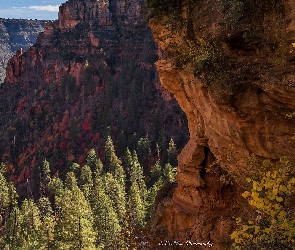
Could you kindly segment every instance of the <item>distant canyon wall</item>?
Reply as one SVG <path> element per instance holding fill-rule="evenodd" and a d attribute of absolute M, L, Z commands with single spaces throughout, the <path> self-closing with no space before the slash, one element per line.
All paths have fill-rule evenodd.
<path fill-rule="evenodd" d="M 43 31 L 44 29 L 43 25 L 45 21 L 37 20 L 13 19 L 4 19 L 0 18 L 0 83 L 4 82 L 5 76 L 5 70 L 8 60 L 16 53 L 18 49 L 22 48 L 23 53 L 27 49 L 34 44 L 39 33 Z"/>

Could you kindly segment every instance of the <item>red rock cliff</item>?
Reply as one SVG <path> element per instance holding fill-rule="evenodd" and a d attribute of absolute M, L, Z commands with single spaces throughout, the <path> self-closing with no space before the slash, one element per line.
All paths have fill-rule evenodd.
<path fill-rule="evenodd" d="M 107 44 L 111 48 L 112 38 L 104 37 L 103 41 L 101 41 L 102 34 L 107 31 L 115 33 L 115 28 L 119 26 L 128 25 L 135 26 L 142 23 L 143 19 L 143 0 L 139 0 L 125 1 L 121 0 L 107 1 L 102 0 L 96 1 L 89 0 L 85 1 L 72 0 L 65 3 L 60 6 L 59 13 L 57 21 L 50 21 L 45 24 L 45 31 L 38 36 L 36 44 L 30 48 L 25 56 L 14 56 L 8 64 L 6 75 L 6 83 L 16 84 L 23 81 L 40 82 L 47 82 L 60 81 L 67 72 L 75 76 L 78 82 L 81 77 L 81 68 L 84 62 L 77 60 L 72 60 L 76 55 L 76 59 L 90 53 L 97 56 L 103 55 L 100 48 Z M 79 24 L 80 30 L 73 31 L 73 28 Z M 72 59 L 66 56 L 70 50 L 72 53 Z M 33 79 L 31 72 L 34 72 Z M 93 47 L 90 51 L 89 47 Z"/>
<path fill-rule="evenodd" d="M 232 1 L 230 5 L 225 1 L 201 0 L 203 1 L 181 1 L 181 15 L 184 21 L 181 27 L 171 32 L 173 22 L 167 18 L 151 18 L 150 26 L 159 45 L 165 52 L 165 57 L 156 63 L 163 86 L 172 92 L 187 115 L 190 134 L 190 140 L 179 155 L 177 186 L 172 194 L 159 202 L 154 220 L 155 225 L 167 238 L 184 241 L 189 239 L 201 242 L 211 241 L 216 249 L 227 249 L 230 243 L 229 237 L 234 225 L 232 218 L 250 210 L 240 197 L 245 187 L 245 178 L 259 170 L 249 168 L 248 161 L 250 157 L 261 161 L 265 159 L 276 161 L 283 156 L 287 156 L 294 161 L 294 140 L 292 140 L 295 130 L 294 120 L 286 118 L 286 115 L 295 111 L 295 80 L 294 49 L 292 45 L 295 41 L 294 20 L 294 3 L 290 1 L 282 1 L 276 6 L 271 6 L 265 1 L 258 3 L 254 1 Z M 216 167 L 212 172 L 212 164 Z"/>

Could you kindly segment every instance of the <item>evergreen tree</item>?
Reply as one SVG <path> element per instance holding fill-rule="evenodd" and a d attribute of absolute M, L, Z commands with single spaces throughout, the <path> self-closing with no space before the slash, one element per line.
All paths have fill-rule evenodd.
<path fill-rule="evenodd" d="M 5 232 L 5 237 L 4 241 L 5 247 L 4 249 L 8 249 L 21 250 L 22 244 L 21 245 L 22 242 L 20 234 L 20 223 L 21 225 L 20 209 L 16 206 L 15 206 L 10 213 L 8 218 L 6 227 Z"/>
<path fill-rule="evenodd" d="M 146 203 L 146 220 L 149 221 L 150 221 L 151 217 L 152 217 L 154 204 L 155 200 L 156 197 L 158 192 L 163 185 L 163 182 L 161 177 L 157 182 L 155 182 L 151 188 L 148 191 Z"/>
<path fill-rule="evenodd" d="M 125 169 L 126 169 L 129 176 L 129 178 L 131 178 L 130 175 L 132 166 L 133 158 L 132 160 L 132 155 L 128 147 L 127 146 L 124 157 L 125 165 Z"/>
<path fill-rule="evenodd" d="M 5 174 L 6 172 L 6 165 L 4 163 L 0 163 L 0 174 Z"/>
<path fill-rule="evenodd" d="M 42 180 L 44 180 L 45 184 L 49 183 L 49 182 L 51 178 L 50 173 L 51 173 L 50 169 L 50 165 L 48 161 L 46 159 L 43 161 L 42 172 Z"/>
<path fill-rule="evenodd" d="M 131 222 L 134 226 L 137 225 L 143 226 L 145 224 L 145 220 L 146 214 L 145 205 L 141 198 L 140 193 L 140 191 L 137 182 L 133 182 L 130 188 L 129 194 L 128 207 L 131 218 Z"/>
<path fill-rule="evenodd" d="M 77 186 L 77 180 L 75 176 L 74 172 L 68 172 L 66 176 L 65 183 L 65 188 L 70 189 L 68 190 L 73 190 L 73 188 Z"/>
<path fill-rule="evenodd" d="M 80 176 L 80 174 L 81 168 L 79 164 L 74 162 L 70 167 L 70 172 L 72 172 L 76 175 L 74 176 Z"/>
<path fill-rule="evenodd" d="M 135 150 L 133 151 L 132 160 L 131 170 L 130 174 L 131 180 L 132 183 L 137 182 L 137 183 L 139 190 L 141 199 L 143 203 L 144 203 L 146 199 L 147 191 L 146 185 L 144 179 L 143 169 L 140 163 L 139 163 L 137 154 Z"/>
<path fill-rule="evenodd" d="M 41 231 L 41 236 L 39 240 L 42 241 L 42 245 L 44 246 L 44 249 L 52 249 L 53 247 L 54 233 L 54 228 L 56 223 L 51 204 L 48 198 L 47 197 L 44 197 L 40 198 L 37 205 L 38 205 L 40 212 L 40 216 L 42 224 Z"/>
<path fill-rule="evenodd" d="M 177 158 L 178 152 L 177 154 L 176 144 L 175 144 L 173 139 L 171 137 L 167 151 L 168 155 L 168 163 L 170 163 L 173 167 L 177 167 L 178 163 Z"/>
<path fill-rule="evenodd" d="M 113 243 L 115 242 L 117 234 L 119 233 L 121 229 L 117 215 L 114 208 L 114 202 L 110 198 L 105 192 L 102 181 L 98 175 L 97 175 L 95 179 L 93 190 L 91 197 L 91 205 L 94 216 L 94 229 L 97 233 L 96 238 L 96 242 L 97 246 L 101 249 L 113 249 Z"/>
<path fill-rule="evenodd" d="M 109 135 L 106 140 L 104 150 L 105 150 L 104 155 L 105 153 L 105 163 L 110 167 L 111 160 L 115 155 L 115 151 L 113 142 L 111 137 Z M 111 168 L 110 170 L 112 170 Z"/>
<path fill-rule="evenodd" d="M 138 141 L 137 150 L 139 157 L 141 160 L 141 164 L 147 166 L 148 166 L 148 161 L 151 154 L 150 143 L 150 141 L 147 134 L 146 136 L 142 138 Z"/>
<path fill-rule="evenodd" d="M 88 165 L 84 165 L 84 166 L 81 170 L 80 183 L 80 187 L 84 194 L 87 199 L 88 199 L 91 192 L 91 190 L 93 186 L 92 173 L 91 169 Z"/>
<path fill-rule="evenodd" d="M 63 190 L 63 186 L 64 186 L 62 181 L 57 177 L 53 177 L 50 181 L 48 185 L 49 191 L 54 195 L 59 195 L 61 194 Z"/>
<path fill-rule="evenodd" d="M 18 240 L 18 244 L 19 244 L 16 249 L 30 250 L 37 249 L 44 249 L 44 247 L 41 240 L 40 241 L 42 223 L 40 217 L 40 213 L 39 209 L 32 199 L 25 199 L 21 207 L 20 212 L 18 218 L 19 229 Z"/>
<path fill-rule="evenodd" d="M 93 229 L 93 216 L 91 208 L 89 204 L 82 191 L 76 185 L 70 185 L 71 189 L 65 188 L 61 195 L 56 196 L 57 214 L 57 222 L 55 228 L 55 248 L 62 250 L 77 249 L 82 250 L 90 250 L 95 249 L 95 233 Z M 71 181 L 72 184 L 76 182 Z"/>
<path fill-rule="evenodd" d="M 9 190 L 9 186 L 3 174 L 1 172 L 0 175 L 0 218 L 2 218 L 2 220 L 0 221 L 4 222 L 4 217 L 6 217 L 8 206 L 9 208 L 10 201 Z M 0 227 L 2 227 L 2 223 L 1 222 Z"/>
<path fill-rule="evenodd" d="M 87 154 L 86 161 L 86 165 L 90 167 L 91 171 L 94 173 L 96 172 L 101 173 L 103 169 L 102 163 L 101 162 L 98 158 L 94 149 L 90 149 Z"/>
<path fill-rule="evenodd" d="M 8 219 L 10 215 L 17 206 L 17 200 L 18 196 L 15 188 L 13 183 L 8 183 L 5 178 L 3 174 L 5 172 L 5 168 L 4 167 L 0 173 L 0 247 L 4 249 L 5 241 L 4 241 L 6 237 L 6 241 L 10 241 L 11 238 L 9 234 L 13 231 L 9 229 L 10 225 L 9 224 L 11 220 Z"/>
<path fill-rule="evenodd" d="M 126 175 L 124 169 L 123 169 L 121 160 L 116 156 L 114 148 L 113 142 L 110 136 L 108 136 L 106 142 L 105 146 L 105 150 L 106 164 L 108 164 L 108 169 L 110 173 L 112 173 L 115 178 L 119 183 L 121 186 L 125 186 L 126 180 Z"/>
<path fill-rule="evenodd" d="M 45 159 L 43 162 L 40 175 L 41 173 L 40 187 L 41 191 L 40 189 L 41 196 L 44 195 L 46 195 L 48 191 L 48 185 L 51 179 L 50 172 L 51 174 L 49 162 Z"/>
<path fill-rule="evenodd" d="M 156 161 L 156 162 L 152 167 L 150 172 L 151 182 L 154 183 L 158 181 L 162 175 L 162 168 L 159 161 Z"/>
<path fill-rule="evenodd" d="M 17 191 L 14 185 L 15 184 L 11 182 L 9 183 L 8 184 L 9 200 L 9 207 L 10 209 L 8 210 L 12 210 L 12 208 L 17 206 L 18 204 L 17 200 L 19 196 L 18 195 Z"/>
<path fill-rule="evenodd" d="M 121 226 L 124 226 L 126 221 L 126 197 L 125 186 L 121 186 L 119 182 L 115 179 L 111 173 L 106 173 L 103 177 L 103 183 L 106 194 L 108 195 L 113 202 L 114 206 L 113 206 L 117 214 L 117 216 Z"/>
<path fill-rule="evenodd" d="M 159 135 L 158 143 L 160 151 L 161 158 L 161 162 L 164 163 L 167 161 L 167 146 L 168 148 L 167 136 L 164 130 L 165 129 L 161 129 Z"/>
<path fill-rule="evenodd" d="M 171 166 L 171 164 L 167 163 L 165 166 L 164 171 L 163 169 L 163 174 L 164 182 L 172 183 L 176 181 L 176 176 L 177 172 L 176 168 Z"/>

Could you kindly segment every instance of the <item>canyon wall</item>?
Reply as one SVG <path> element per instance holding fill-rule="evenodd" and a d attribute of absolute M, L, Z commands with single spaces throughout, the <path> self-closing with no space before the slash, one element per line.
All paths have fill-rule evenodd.
<path fill-rule="evenodd" d="M 44 21 L 39 20 L 7 19 L 0 19 L 0 42 L 1 40 L 0 47 L 0 83 L 4 82 L 5 76 L 5 70 L 8 60 L 16 53 L 18 49 L 22 48 L 23 53 L 26 50 L 35 43 L 38 34 L 44 30 L 43 25 Z"/>
<path fill-rule="evenodd" d="M 128 28 L 144 25 L 144 17 L 143 12 L 144 0 L 125 1 L 121 0 L 111 1 L 92 1 L 68 1 L 60 6 L 58 20 L 44 23 L 45 31 L 39 35 L 35 44 L 28 51 L 25 57 L 15 56 L 11 59 L 8 65 L 6 75 L 6 81 L 12 84 L 16 84 L 21 81 L 39 82 L 43 81 L 47 82 L 60 81 L 64 75 L 68 72 L 75 76 L 78 82 L 80 81 L 84 55 L 91 53 L 93 56 L 102 57 L 107 53 L 102 53 L 101 48 L 104 47 L 108 49 L 114 48 L 114 40 L 120 37 L 123 38 L 125 32 L 128 33 Z M 30 72 L 34 72 L 33 76 Z"/>
<path fill-rule="evenodd" d="M 252 212 L 240 194 L 249 187 L 244 179 L 259 174 L 262 160 L 278 161 L 280 157 L 287 156 L 289 160 L 294 162 L 294 140 L 295 124 L 294 119 L 287 118 L 295 109 L 294 20 L 294 3 L 290 1 L 279 1 L 273 6 L 265 0 L 259 3 L 255 1 L 224 1 L 202 0 L 200 1 L 180 1 L 178 19 L 174 18 L 172 13 L 166 12 L 159 16 L 151 16 L 150 23 L 155 39 L 165 54 L 156 64 L 162 85 L 175 96 L 187 116 L 190 135 L 190 139 L 178 157 L 179 163 L 178 168 L 177 185 L 167 196 L 163 195 L 156 206 L 157 211 L 154 218 L 154 226 L 166 239 L 183 241 L 208 242 L 213 243 L 213 249 L 228 249 L 231 243 L 230 235 L 235 225 L 234 218 Z"/>

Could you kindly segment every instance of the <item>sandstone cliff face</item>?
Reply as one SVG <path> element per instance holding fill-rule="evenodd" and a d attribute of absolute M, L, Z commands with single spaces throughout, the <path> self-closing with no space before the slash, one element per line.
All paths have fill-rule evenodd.
<path fill-rule="evenodd" d="M 276 162 L 281 156 L 287 156 L 294 161 L 294 141 L 292 137 L 295 131 L 294 119 L 287 119 L 285 115 L 295 111 L 295 74 L 293 45 L 294 41 L 294 3 L 290 1 L 283 1 L 277 6 L 271 7 L 264 0 L 260 3 L 253 1 L 232 1 L 231 6 L 225 1 L 181 1 L 182 18 L 187 21 L 181 28 L 171 33 L 167 19 L 151 18 L 150 24 L 157 42 L 165 52 L 165 57 L 156 63 L 161 82 L 176 98 L 187 116 L 190 134 L 190 140 L 179 155 L 178 184 L 171 197 L 167 197 L 158 204 L 154 222 L 157 228 L 168 238 L 182 241 L 189 240 L 200 242 L 212 242 L 215 249 L 227 249 L 230 243 L 229 237 L 234 225 L 233 218 L 250 210 L 240 197 L 242 192 L 246 187 L 245 178 L 253 175 L 258 169 L 250 168 L 249 158 L 254 158 L 259 162 L 266 159 Z M 232 8 L 244 5 L 244 9 Z M 187 62 L 180 65 L 178 61 Z"/>
<path fill-rule="evenodd" d="M 40 32 L 44 30 L 43 25 L 44 21 L 36 20 L 26 20 L 4 19 L 0 19 L 0 35 L 1 39 L 0 48 L 0 83 L 4 82 L 5 74 L 5 70 L 8 60 L 16 53 L 19 48 L 23 48 L 23 51 L 27 50 L 31 46 L 32 46 L 35 41 L 37 36 Z"/>

